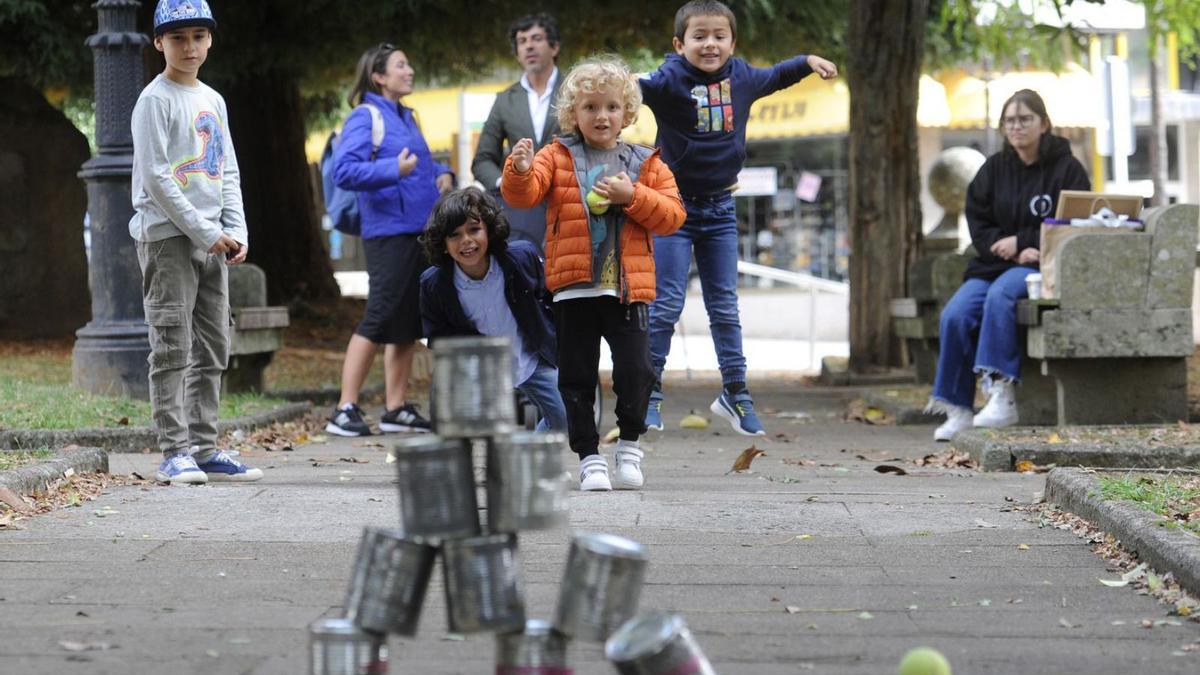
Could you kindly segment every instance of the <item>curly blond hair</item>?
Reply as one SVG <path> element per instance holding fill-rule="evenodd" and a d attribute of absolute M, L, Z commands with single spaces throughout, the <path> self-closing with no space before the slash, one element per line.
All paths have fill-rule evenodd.
<path fill-rule="evenodd" d="M 559 125 L 563 133 L 569 134 L 577 132 L 577 122 L 574 108 L 580 95 L 603 91 L 607 91 L 609 87 L 618 87 L 623 95 L 624 105 L 623 129 L 635 122 L 642 102 L 641 90 L 627 64 L 618 56 L 606 54 L 590 57 L 576 64 L 566 76 L 559 93 L 556 112 Z"/>

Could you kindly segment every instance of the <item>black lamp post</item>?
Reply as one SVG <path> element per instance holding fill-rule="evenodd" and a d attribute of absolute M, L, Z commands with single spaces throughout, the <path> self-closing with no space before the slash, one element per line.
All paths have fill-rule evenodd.
<path fill-rule="evenodd" d="M 95 119 L 98 154 L 84 164 L 78 176 L 86 180 L 91 231 L 91 257 L 88 276 L 92 300 L 92 320 L 78 331 L 73 356 L 73 380 L 76 387 L 96 393 L 148 398 L 148 335 L 142 303 L 141 275 L 134 244 L 127 227 L 133 214 L 131 188 L 133 151 L 131 127 L 131 114 L 143 85 L 142 49 L 150 40 L 135 29 L 139 0 L 98 0 L 93 6 L 99 14 L 98 31 L 85 42 L 94 51 Z"/>

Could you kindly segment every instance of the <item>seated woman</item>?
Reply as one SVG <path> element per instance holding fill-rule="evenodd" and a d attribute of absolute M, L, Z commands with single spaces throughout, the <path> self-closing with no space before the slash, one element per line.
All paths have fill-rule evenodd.
<path fill-rule="evenodd" d="M 542 263 L 533 244 L 522 240 L 508 241 L 509 226 L 500 207 L 493 198 L 473 186 L 451 192 L 438 201 L 421 237 L 431 266 L 420 277 L 420 310 L 424 331 L 434 349 L 438 338 L 471 335 L 507 336 L 512 339 L 515 387 L 538 408 L 540 419 L 536 430 L 567 432 L 566 411 L 558 389 L 557 348 Z"/>
<path fill-rule="evenodd" d="M 965 212 L 977 257 L 969 262 L 963 284 L 943 309 L 940 319 L 940 353 L 929 410 L 946 414 L 947 420 L 934 433 L 935 441 L 948 441 L 956 432 L 974 427 L 1008 427 L 1018 421 L 1013 385 L 1019 381 L 1021 352 L 1016 319 L 1017 300 L 1027 297 L 1026 276 L 1038 270 L 1041 222 L 1055 213 L 1060 190 L 1089 190 L 1091 185 L 1082 164 L 1071 154 L 1069 141 L 1051 133 L 1052 125 L 1041 96 L 1026 88 L 1013 94 L 1003 105 L 999 129 L 1005 138 L 1002 150 L 988 158 L 968 187 Z M 989 401 L 977 415 L 973 413 L 976 375 L 982 375 Z"/>

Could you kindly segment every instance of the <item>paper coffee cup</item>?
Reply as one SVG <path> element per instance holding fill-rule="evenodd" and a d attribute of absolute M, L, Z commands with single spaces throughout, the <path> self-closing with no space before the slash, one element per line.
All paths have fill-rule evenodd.
<path fill-rule="evenodd" d="M 1042 277 L 1041 273 L 1032 273 L 1027 276 L 1026 279 L 1027 290 L 1029 299 L 1041 299 L 1042 283 Z"/>

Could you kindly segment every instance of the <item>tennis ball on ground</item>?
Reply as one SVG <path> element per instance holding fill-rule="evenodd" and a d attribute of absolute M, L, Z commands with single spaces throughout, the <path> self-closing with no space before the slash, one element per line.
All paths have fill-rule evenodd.
<path fill-rule="evenodd" d="M 928 647 L 920 647 L 911 650 L 905 654 L 899 665 L 899 675 L 951 675 L 951 667 L 946 658 L 938 650 Z"/>
<path fill-rule="evenodd" d="M 590 212 L 595 215 L 602 215 L 607 211 L 610 205 L 604 202 L 605 198 L 593 190 L 587 192 L 586 199 L 587 205 Z"/>

